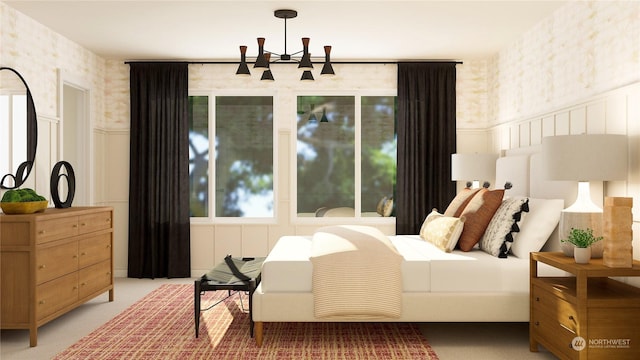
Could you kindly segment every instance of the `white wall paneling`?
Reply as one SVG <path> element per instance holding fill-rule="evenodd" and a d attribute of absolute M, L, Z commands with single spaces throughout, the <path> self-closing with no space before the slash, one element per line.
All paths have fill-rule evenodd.
<path fill-rule="evenodd" d="M 573 135 L 584 134 L 586 133 L 586 107 L 581 106 L 577 108 L 570 110 L 569 115 L 569 134 Z"/>
<path fill-rule="evenodd" d="M 633 197 L 633 214 L 635 222 L 640 223 L 640 86 L 637 86 L 628 94 L 626 104 L 626 123 L 628 127 L 629 155 L 629 176 L 627 184 L 627 195 Z M 640 242 L 635 241 L 635 251 L 640 251 Z M 638 228 L 634 232 L 635 239 L 640 236 L 640 232 Z M 640 256 L 635 256 L 636 259 L 640 259 Z"/>
<path fill-rule="evenodd" d="M 605 124 L 613 119 L 608 119 L 605 114 L 606 114 L 605 102 L 601 101 L 586 107 L 586 128 L 584 133 L 591 134 L 605 134 Z M 615 96 L 612 96 L 609 100 L 612 104 L 615 108 L 614 100 Z"/>
<path fill-rule="evenodd" d="M 629 173 L 627 181 L 598 182 L 591 185 L 591 195 L 596 204 L 603 204 L 603 196 L 619 196 L 632 197 L 634 202 L 633 211 L 635 227 L 640 220 L 640 81 L 633 84 L 595 96 L 564 108 L 557 109 L 531 118 L 519 120 L 493 127 L 490 131 L 490 138 L 504 138 L 505 128 L 510 130 L 510 149 L 536 144 L 527 144 L 525 133 L 529 128 L 530 139 L 537 128 L 542 125 L 541 133 L 545 136 L 551 136 L 588 133 L 593 134 L 605 133 L 627 134 L 629 139 Z M 633 244 L 635 249 L 640 248 L 640 234 L 635 230 Z M 639 258 L 636 250 L 635 258 Z M 518 134 L 514 135 L 515 130 Z"/>
<path fill-rule="evenodd" d="M 526 147 L 531 145 L 531 129 L 533 121 L 529 122 L 527 122 L 522 124 L 518 127 L 519 131 L 519 147 Z"/>
<path fill-rule="evenodd" d="M 213 227 L 200 224 L 191 224 L 190 228 L 191 230 L 190 237 L 191 235 L 191 276 L 198 277 L 205 273 L 214 266 L 210 265 L 216 263 L 216 256 L 214 246 L 214 231 Z M 224 254 L 220 259 L 224 258 Z"/>
<path fill-rule="evenodd" d="M 559 135 L 569 135 L 570 123 L 570 111 L 563 111 L 555 115 L 551 115 L 555 117 L 555 133 L 546 134 L 548 136 Z"/>
<path fill-rule="evenodd" d="M 531 121 L 530 125 L 529 144 L 532 145 L 537 145 L 541 144 L 542 135 L 543 131 L 542 126 L 542 119 L 535 119 Z"/>

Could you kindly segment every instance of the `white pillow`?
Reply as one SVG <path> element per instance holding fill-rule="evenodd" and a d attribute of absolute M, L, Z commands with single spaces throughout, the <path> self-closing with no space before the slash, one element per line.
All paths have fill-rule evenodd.
<path fill-rule="evenodd" d="M 528 199 L 520 197 L 504 199 L 500 206 L 493 216 L 482 237 L 479 242 L 480 249 L 494 256 L 502 258 L 506 258 L 511 247 L 520 230 L 519 225 L 523 220 L 528 211 Z"/>
<path fill-rule="evenodd" d="M 462 232 L 465 219 L 464 217 L 460 217 L 460 218 L 445 216 L 439 213 L 434 209 L 426 218 L 420 230 L 420 237 L 425 240 L 433 244 L 445 252 L 451 252 L 454 248 Z"/>
<path fill-rule="evenodd" d="M 512 254 L 520 258 L 528 258 L 530 252 L 538 252 L 544 245 L 560 221 L 561 213 L 564 207 L 564 199 L 541 199 L 529 198 L 529 212 L 519 225 L 520 231 L 510 250 Z"/>

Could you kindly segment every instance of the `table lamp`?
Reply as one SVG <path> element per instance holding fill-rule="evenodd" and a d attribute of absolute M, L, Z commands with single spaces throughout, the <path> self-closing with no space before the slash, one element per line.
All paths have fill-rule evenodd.
<path fill-rule="evenodd" d="M 470 154 L 452 154 L 451 173 L 452 180 L 457 181 L 472 181 L 472 185 L 471 188 L 479 188 L 481 181 L 491 180 L 495 178 L 497 154 L 483 153 L 474 153 Z"/>
<path fill-rule="evenodd" d="M 560 239 L 566 239 L 572 228 L 586 229 L 590 228 L 596 236 L 602 236 L 603 209 L 592 201 L 590 193 L 590 181 L 604 181 L 627 180 L 628 147 L 626 135 L 616 135 L 604 134 L 584 135 L 567 135 L 546 137 L 542 138 L 542 158 L 546 173 L 546 178 L 550 180 L 578 181 L 578 194 L 574 203 L 562 211 L 559 227 Z M 601 241 L 592 247 L 592 257 L 602 257 L 602 245 Z M 573 246 L 561 242 L 562 251 L 568 256 L 573 256 Z"/>

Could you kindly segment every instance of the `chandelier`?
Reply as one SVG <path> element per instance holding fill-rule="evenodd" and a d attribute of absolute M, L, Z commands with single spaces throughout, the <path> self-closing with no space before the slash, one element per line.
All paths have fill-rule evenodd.
<path fill-rule="evenodd" d="M 264 69 L 260 80 L 274 80 L 270 67 L 271 63 L 281 62 L 298 64 L 298 68 L 303 71 L 301 80 L 315 80 L 312 73 L 313 65 L 308 48 L 310 39 L 308 38 L 302 38 L 303 49 L 295 53 L 291 54 L 287 54 L 287 32 L 286 23 L 287 19 L 291 19 L 297 17 L 297 11 L 286 9 L 274 10 L 274 16 L 284 20 L 284 53 L 280 54 L 270 51 L 264 49 L 265 38 L 257 38 L 258 46 L 258 54 L 253 67 L 257 69 Z M 247 46 L 241 44 L 240 48 L 241 60 L 235 75 L 250 75 L 248 64 L 246 60 L 246 56 Z M 324 46 L 325 60 L 321 71 L 321 75 L 335 75 L 330 59 L 331 46 Z M 302 54 L 299 60 L 294 59 L 293 56 Z M 273 54 L 274 59 L 271 58 Z"/>

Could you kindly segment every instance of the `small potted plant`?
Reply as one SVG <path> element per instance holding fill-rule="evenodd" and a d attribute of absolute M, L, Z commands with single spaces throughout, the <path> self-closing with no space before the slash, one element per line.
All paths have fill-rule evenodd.
<path fill-rule="evenodd" d="M 569 243 L 575 246 L 574 253 L 574 258 L 577 263 L 584 264 L 589 263 L 591 256 L 591 245 L 603 239 L 602 235 L 597 237 L 593 235 L 593 230 L 589 228 L 585 229 L 586 230 L 580 229 L 572 228 L 569 234 L 567 239 L 562 239 L 561 242 L 565 243 Z"/>

